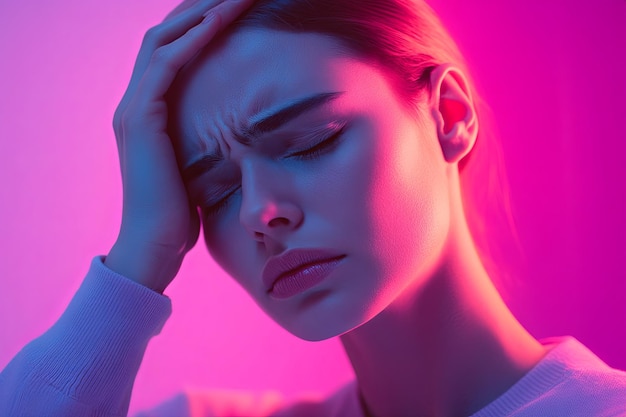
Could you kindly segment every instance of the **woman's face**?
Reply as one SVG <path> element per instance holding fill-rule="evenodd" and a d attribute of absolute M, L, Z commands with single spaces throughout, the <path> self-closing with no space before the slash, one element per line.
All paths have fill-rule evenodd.
<path fill-rule="evenodd" d="M 205 51 L 181 76 L 176 87 L 175 114 L 176 148 L 190 195 L 202 209 L 206 245 L 217 263 L 246 289 L 264 311 L 287 330 L 303 339 L 320 340 L 343 333 L 365 322 L 391 304 L 406 288 L 423 285 L 441 254 L 449 224 L 447 172 L 433 122 L 404 109 L 383 72 L 362 60 L 349 57 L 335 40 L 318 34 L 297 34 L 249 28 L 229 36 Z"/>

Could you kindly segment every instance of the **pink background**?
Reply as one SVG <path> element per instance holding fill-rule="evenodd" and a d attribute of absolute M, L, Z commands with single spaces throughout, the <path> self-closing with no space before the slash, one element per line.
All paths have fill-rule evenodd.
<path fill-rule="evenodd" d="M 626 107 L 626 4 L 623 0 L 494 2 L 490 0 L 460 1 L 438 0 L 431 2 L 462 46 L 499 123 L 527 265 L 509 297 L 512 310 L 536 337 L 573 334 L 612 366 L 626 369 L 626 141 L 624 130 Z M 114 136 L 110 127 L 113 111 L 125 88 L 144 30 L 156 23 L 176 4 L 171 0 L 102 1 L 0 1 L 0 250 L 0 369 L 25 344 L 48 328 L 63 310 L 80 283 L 94 254 L 105 254 L 115 239 L 120 218 L 121 194 Z M 288 396 L 303 390 L 330 391 L 352 376 L 337 340 L 315 343 L 299 341 L 269 321 L 236 285 L 216 267 L 200 245 L 193 250 L 167 294 L 173 299 L 174 312 L 160 336 L 151 342 L 137 380 L 131 410 L 155 404 L 185 386 L 283 390 Z"/>

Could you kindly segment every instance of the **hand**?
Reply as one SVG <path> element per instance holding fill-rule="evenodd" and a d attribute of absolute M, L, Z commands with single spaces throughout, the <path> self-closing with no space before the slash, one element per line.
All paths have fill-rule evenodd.
<path fill-rule="evenodd" d="M 198 238 L 200 225 L 198 213 L 189 200 L 177 163 L 172 143 L 167 132 L 168 109 L 164 98 L 181 67 L 214 38 L 216 34 L 252 4 L 253 0 L 187 0 L 180 5 L 160 24 L 150 29 L 145 35 L 129 85 L 115 113 L 113 124 L 117 141 L 123 184 L 123 207 L 122 222 L 118 238 L 104 262 L 109 268 L 161 293 L 175 277 L 185 255 L 195 244 Z M 209 10 L 207 17 L 202 16 Z"/>

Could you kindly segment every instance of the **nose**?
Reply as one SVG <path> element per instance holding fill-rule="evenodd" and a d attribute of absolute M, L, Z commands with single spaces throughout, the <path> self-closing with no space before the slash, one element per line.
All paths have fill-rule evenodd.
<path fill-rule="evenodd" d="M 278 241 L 284 240 L 287 235 L 299 227 L 304 219 L 304 213 L 297 201 L 297 191 L 293 186 L 290 175 L 279 168 L 273 167 L 271 161 L 248 161 L 241 166 L 242 172 L 242 201 L 239 215 L 241 224 L 255 240 L 266 243 L 268 238 Z"/>

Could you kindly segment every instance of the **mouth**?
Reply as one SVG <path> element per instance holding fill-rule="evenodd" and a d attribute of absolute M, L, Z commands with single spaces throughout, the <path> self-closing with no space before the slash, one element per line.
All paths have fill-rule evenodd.
<path fill-rule="evenodd" d="M 325 280 L 346 256 L 327 249 L 294 249 L 277 256 L 273 257 L 268 260 L 263 270 L 263 281 L 269 296 L 280 299 L 289 298 L 303 292 Z"/>

